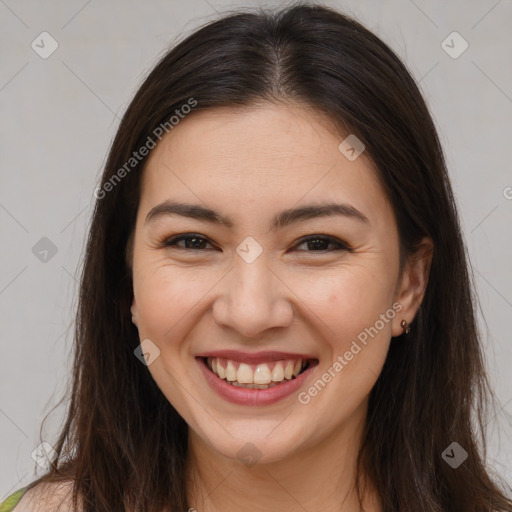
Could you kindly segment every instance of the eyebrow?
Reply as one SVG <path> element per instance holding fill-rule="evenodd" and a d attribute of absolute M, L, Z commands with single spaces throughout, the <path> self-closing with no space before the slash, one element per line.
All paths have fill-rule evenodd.
<path fill-rule="evenodd" d="M 314 204 L 291 209 L 284 210 L 275 216 L 271 224 L 271 230 L 279 229 L 295 223 L 321 217 L 336 216 L 341 216 L 353 219 L 366 224 L 370 225 L 369 219 L 361 212 L 349 204 L 329 203 L 325 204 Z M 175 202 L 167 200 L 161 203 L 152 208 L 147 215 L 145 220 L 145 224 L 155 219 L 170 215 L 177 215 L 224 226 L 232 230 L 234 224 L 231 219 L 209 208 L 200 205 Z"/>

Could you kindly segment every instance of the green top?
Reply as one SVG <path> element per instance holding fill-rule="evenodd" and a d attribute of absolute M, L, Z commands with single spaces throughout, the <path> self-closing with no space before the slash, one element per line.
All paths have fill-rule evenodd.
<path fill-rule="evenodd" d="M 11 512 L 14 508 L 19 502 L 26 491 L 28 487 L 23 487 L 7 497 L 0 505 L 0 512 Z"/>

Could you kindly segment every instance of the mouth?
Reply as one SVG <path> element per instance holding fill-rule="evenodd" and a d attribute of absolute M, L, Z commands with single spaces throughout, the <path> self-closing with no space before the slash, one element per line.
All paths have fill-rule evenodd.
<path fill-rule="evenodd" d="M 251 355 L 232 352 L 225 352 L 221 354 L 209 354 L 196 357 L 196 358 L 207 381 L 214 390 L 225 399 L 238 404 L 249 405 L 263 405 L 273 403 L 289 395 L 302 386 L 305 381 L 319 361 L 315 358 L 290 354 L 274 353 Z"/>
<path fill-rule="evenodd" d="M 239 362 L 234 360 L 215 357 L 206 357 L 202 359 L 206 365 L 215 375 L 229 384 L 236 387 L 242 387 L 248 389 L 267 389 L 295 379 L 312 365 L 316 361 L 312 359 L 289 359 L 281 361 L 274 361 L 257 364 L 251 364 Z"/>

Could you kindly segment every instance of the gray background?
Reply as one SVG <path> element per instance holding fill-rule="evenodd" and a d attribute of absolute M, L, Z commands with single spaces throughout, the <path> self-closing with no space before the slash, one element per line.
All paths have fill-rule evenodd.
<path fill-rule="evenodd" d="M 2 343 L 0 409 L 0 499 L 32 480 L 37 466 L 30 453 L 38 446 L 40 422 L 63 394 L 70 365 L 72 323 L 77 291 L 76 277 L 93 203 L 93 194 L 109 146 L 121 116 L 143 78 L 169 44 L 189 34 L 194 28 L 231 8 L 257 6 L 278 6 L 277 2 L 168 1 L 28 1 L 0 0 L 0 131 L 0 236 L 0 338 Z M 479 312 L 489 372 L 500 402 L 491 422 L 490 458 L 496 471 L 512 483 L 512 348 L 509 324 L 512 313 L 512 276 L 511 267 L 512 177 L 510 166 L 512 131 L 512 2 L 508 0 L 435 1 L 417 0 L 324 1 L 356 17 L 398 52 L 418 81 L 438 127 L 453 182 L 481 305 Z M 56 51 L 44 60 L 30 45 L 45 30 L 59 43 Z M 455 30 L 470 44 L 456 60 L 447 54 L 441 43 Z M 63 405 L 50 415 L 42 434 L 51 445 L 64 412 Z M 45 236 L 56 246 L 56 254 L 34 254 L 33 247 Z M 457 51 L 461 41 L 447 39 Z"/>

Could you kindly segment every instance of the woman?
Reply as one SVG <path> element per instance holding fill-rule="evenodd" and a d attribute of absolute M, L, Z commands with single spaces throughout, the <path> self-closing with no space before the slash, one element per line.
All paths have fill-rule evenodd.
<path fill-rule="evenodd" d="M 104 511 L 266 511 L 270 510 L 347 511 L 512 511 L 512 503 L 488 473 L 472 421 L 475 412 L 483 435 L 485 408 L 492 398 L 485 377 L 464 244 L 440 143 L 431 118 L 415 82 L 393 51 L 357 22 L 326 7 L 299 4 L 276 13 L 236 13 L 204 26 L 166 54 L 141 86 L 120 124 L 96 197 L 81 284 L 72 393 L 67 419 L 56 447 L 58 456 L 48 473 L 20 491 L 22 498 L 14 510 L 54 509 L 63 500 L 63 510 Z"/>

